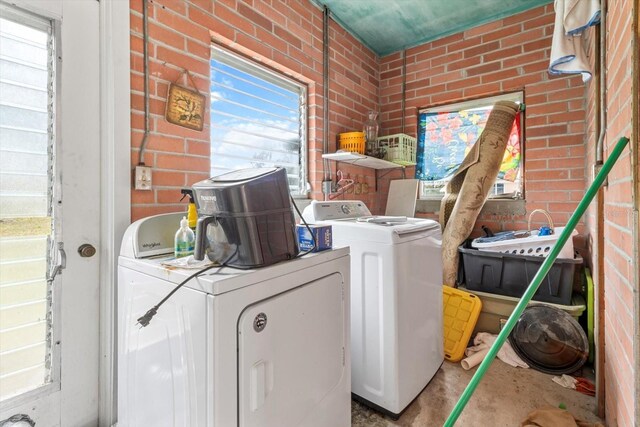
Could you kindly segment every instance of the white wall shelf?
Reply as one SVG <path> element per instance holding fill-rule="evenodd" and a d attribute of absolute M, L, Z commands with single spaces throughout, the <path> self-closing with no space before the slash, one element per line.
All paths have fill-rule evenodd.
<path fill-rule="evenodd" d="M 389 169 L 404 168 L 404 166 L 389 161 L 368 156 L 353 152 L 337 152 L 335 153 L 323 154 L 322 157 L 329 160 L 351 164 L 372 169 Z"/>
<path fill-rule="evenodd" d="M 378 185 L 378 179 L 395 169 L 402 169 L 402 178 L 405 179 L 405 166 L 381 159 L 352 152 L 337 152 L 325 154 L 321 155 L 325 159 L 337 162 L 345 163 L 376 170 L 375 175 L 375 191 L 377 191 Z M 377 170 L 386 170 L 388 171 L 379 176 Z"/>

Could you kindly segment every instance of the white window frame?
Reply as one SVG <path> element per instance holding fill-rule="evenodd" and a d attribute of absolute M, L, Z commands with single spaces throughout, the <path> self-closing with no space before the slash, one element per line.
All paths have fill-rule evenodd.
<path fill-rule="evenodd" d="M 57 169 L 49 169 L 56 156 L 59 147 L 57 143 L 59 123 L 57 108 L 60 102 L 60 89 L 61 75 L 58 71 L 59 63 L 56 56 L 61 38 L 60 31 L 60 21 L 53 19 L 49 19 L 10 5 L 0 3 L 3 17 L 16 23 L 48 33 L 49 39 L 47 43 L 49 51 L 48 66 L 49 79 L 48 84 L 50 88 L 47 103 L 49 119 L 48 144 L 48 185 L 47 204 L 52 223 L 50 242 L 60 241 L 60 225 L 57 221 L 53 199 L 53 192 L 59 192 L 59 185 L 61 178 Z M 60 286 L 55 286 L 48 278 L 51 265 L 50 252 L 54 248 L 48 247 L 47 252 L 46 279 L 47 283 L 46 344 L 45 362 L 47 371 L 42 385 L 3 400 L 1 407 L 10 408 L 60 390 L 61 386 L 61 355 L 60 346 L 54 345 L 60 338 L 60 307 L 51 303 L 60 298 Z"/>
<path fill-rule="evenodd" d="M 221 55 L 224 59 L 220 62 L 273 84 L 287 90 L 295 91 L 299 91 L 299 100 L 300 104 L 299 113 L 299 134 L 300 142 L 298 158 L 299 164 L 299 188 L 290 188 L 292 197 L 299 199 L 307 199 L 310 187 L 308 180 L 308 157 L 307 153 L 308 145 L 308 90 L 307 85 L 269 68 L 256 61 L 252 61 L 217 44 L 211 44 L 212 59 L 214 59 L 214 55 Z M 212 166 L 215 159 L 212 154 L 211 158 Z M 214 142 L 211 138 L 211 144 L 213 148 Z M 214 127 L 213 121 L 209 126 Z"/>
<path fill-rule="evenodd" d="M 419 110 L 418 115 L 425 113 L 437 113 L 455 110 L 462 110 L 475 108 L 495 103 L 499 101 L 511 101 L 521 105 L 524 101 L 524 91 L 515 92 L 454 103 L 425 108 Z M 490 194 L 488 199 L 499 199 L 524 200 L 524 112 L 520 111 L 520 147 L 521 155 L 519 175 L 515 182 L 518 188 L 513 194 L 509 193 L 501 194 Z M 419 199 L 424 200 L 441 200 L 444 195 L 444 183 L 441 189 L 439 195 L 427 191 L 429 181 L 420 180 L 419 193 Z M 493 191 L 499 183 L 494 182 Z M 441 181 L 432 181 L 436 183 Z"/>

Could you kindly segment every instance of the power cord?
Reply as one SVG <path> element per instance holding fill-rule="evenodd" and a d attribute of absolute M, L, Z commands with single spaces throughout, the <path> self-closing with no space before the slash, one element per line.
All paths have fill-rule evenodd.
<path fill-rule="evenodd" d="M 222 263 L 220 265 L 214 264 L 206 267 L 189 276 L 179 284 L 171 291 L 157 304 L 147 311 L 144 315 L 137 319 L 137 323 L 144 327 L 148 326 L 151 321 L 156 314 L 159 308 L 184 285 L 189 281 L 194 278 L 205 272 L 217 267 L 219 268 L 212 274 L 217 274 L 223 268 L 227 266 L 226 263 L 230 261 L 233 256 L 237 253 L 237 247 L 236 250 Z"/>
<path fill-rule="evenodd" d="M 227 266 L 226 264 L 236 254 L 238 249 L 236 249 L 224 262 L 219 265 L 215 264 L 204 268 L 189 276 L 179 284 L 171 291 L 157 304 L 147 311 L 144 315 L 137 319 L 137 323 L 144 327 L 148 326 L 160 307 L 187 282 L 205 272 L 217 267 L 219 268 L 212 274 L 217 274 L 222 268 Z M 293 259 L 301 257 L 310 253 L 317 249 L 317 242 L 314 234 L 311 228 L 304 218 L 296 205 L 292 196 L 290 195 L 291 202 L 301 221 L 309 232 L 312 238 L 313 246 L 314 247 L 304 252 L 298 253 Z"/>

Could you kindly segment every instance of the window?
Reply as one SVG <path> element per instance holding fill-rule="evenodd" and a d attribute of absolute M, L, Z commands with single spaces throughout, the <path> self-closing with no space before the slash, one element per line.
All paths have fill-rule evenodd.
<path fill-rule="evenodd" d="M 52 289 L 45 272 L 50 268 L 49 247 L 53 238 L 52 219 L 52 190 L 54 182 L 53 134 L 54 84 L 52 23 L 0 4 L 0 125 L 0 400 L 5 400 L 51 382 L 51 321 Z"/>
<path fill-rule="evenodd" d="M 421 180 L 420 199 L 440 199 L 444 194 L 444 187 L 456 171 L 467 153 L 477 140 L 485 126 L 493 105 L 499 100 L 509 100 L 522 104 L 523 92 L 509 94 L 420 110 L 419 115 L 416 178 Z M 522 113 L 518 113 L 514 123 L 500 170 L 492 191 L 491 198 L 507 198 L 522 199 Z"/>
<path fill-rule="evenodd" d="M 215 176 L 232 170 L 243 168 L 280 166 L 286 168 L 291 192 L 295 196 L 302 196 L 306 194 L 306 122 L 307 112 L 306 87 L 288 78 L 215 46 L 212 51 L 211 70 L 211 175 Z"/>

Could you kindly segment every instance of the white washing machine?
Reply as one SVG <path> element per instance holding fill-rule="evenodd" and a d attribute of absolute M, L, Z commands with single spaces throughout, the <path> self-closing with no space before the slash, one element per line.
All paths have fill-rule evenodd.
<path fill-rule="evenodd" d="M 245 426 L 267 427 L 298 426 L 349 426 L 351 421 L 349 325 L 349 279 L 349 255 L 347 249 L 329 250 L 254 270 L 237 270 L 226 267 L 214 274 L 215 269 L 191 280 L 162 305 L 149 325 L 143 328 L 135 321 L 196 270 L 166 267 L 161 264 L 172 258 L 173 236 L 183 213 L 153 216 L 133 223 L 126 231 L 119 260 L 118 295 L 118 426 L 206 426 L 210 427 Z"/>
<path fill-rule="evenodd" d="M 416 218 L 373 216 L 363 202 L 359 201 L 314 202 L 305 209 L 303 216 L 308 223 L 327 223 L 332 225 L 334 247 L 350 246 L 351 262 L 351 329 L 352 391 L 354 398 L 392 417 L 397 417 L 427 385 L 444 361 L 443 334 L 443 310 L 441 248 L 441 227 L 436 221 Z"/>

